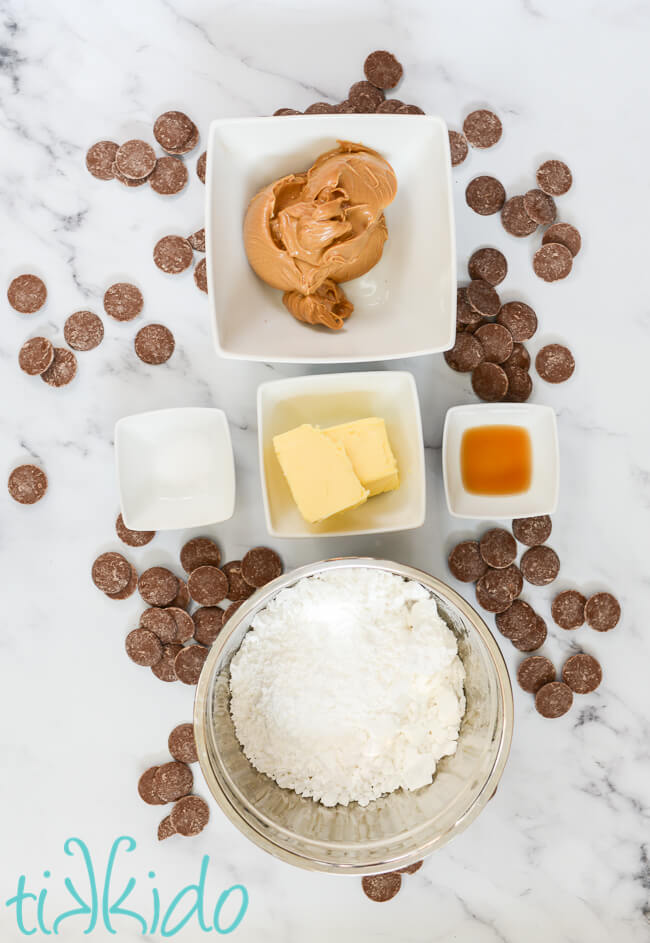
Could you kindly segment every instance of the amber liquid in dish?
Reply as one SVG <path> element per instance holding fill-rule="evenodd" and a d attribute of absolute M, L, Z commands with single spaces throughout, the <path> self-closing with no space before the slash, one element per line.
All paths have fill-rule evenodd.
<path fill-rule="evenodd" d="M 463 433 L 460 452 L 461 475 L 464 488 L 472 494 L 487 495 L 506 495 L 524 493 L 530 486 L 532 474 L 532 448 L 529 433 L 524 427 L 513 425 L 487 425 L 468 429 Z"/>

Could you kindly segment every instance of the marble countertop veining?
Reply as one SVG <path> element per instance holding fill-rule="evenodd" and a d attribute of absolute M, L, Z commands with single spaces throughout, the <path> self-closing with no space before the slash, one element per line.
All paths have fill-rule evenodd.
<path fill-rule="evenodd" d="M 646 285 L 650 126 L 647 103 L 650 8 L 637 2 L 518 0 L 457 4 L 423 0 L 223 2 L 152 0 L 85 3 L 79 0 L 1 0 L 0 5 L 0 266 L 3 285 L 23 270 L 42 274 L 50 291 L 44 311 L 21 317 L 3 303 L 0 357 L 2 469 L 33 459 L 45 467 L 51 484 L 45 501 L 26 509 L 0 496 L 0 547 L 3 601 L 0 641 L 2 854 L 0 858 L 0 925 L 2 940 L 22 940 L 8 901 L 22 873 L 34 891 L 47 886 L 46 921 L 73 904 L 63 889 L 64 875 L 81 875 L 79 860 L 63 854 L 63 842 L 72 835 L 87 841 L 99 874 L 115 837 L 132 835 L 138 849 L 120 859 L 120 881 L 137 876 L 136 897 L 155 880 L 164 901 L 198 876 L 202 855 L 210 855 L 208 900 L 237 882 L 248 887 L 250 907 L 235 935 L 239 940 L 386 941 L 642 943 L 650 933 L 649 583 L 650 455 L 647 418 L 650 309 Z M 210 827 L 194 840 L 156 843 L 157 809 L 142 805 L 134 786 L 145 765 L 164 760 L 168 730 L 191 717 L 192 689 L 161 683 L 125 658 L 122 640 L 141 610 L 135 597 L 118 605 L 99 595 L 89 580 L 90 563 L 102 549 L 120 549 L 112 527 L 118 509 L 112 443 L 114 420 L 125 414 L 173 405 L 218 405 L 230 416 L 237 467 L 237 509 L 232 521 L 210 529 L 231 559 L 266 538 L 257 469 L 255 391 L 261 380 L 301 374 L 303 368 L 217 360 L 208 335 L 207 302 L 190 275 L 165 276 L 152 264 L 152 246 L 168 232 L 190 233 L 202 225 L 203 190 L 190 157 L 190 187 L 174 199 L 95 180 L 84 169 L 84 152 L 96 139 L 150 138 L 153 118 L 172 106 L 189 112 L 205 135 L 213 117 L 270 114 L 275 108 L 343 98 L 374 48 L 394 49 L 406 68 L 399 96 L 458 126 L 470 108 L 486 103 L 501 115 L 505 132 L 497 148 L 475 152 L 453 173 L 460 274 L 474 248 L 491 243 L 506 252 L 511 267 L 501 297 L 529 301 L 541 320 L 531 353 L 550 340 L 564 339 L 575 352 L 578 367 L 571 382 L 554 388 L 536 380 L 533 401 L 556 407 L 561 441 L 561 494 L 551 542 L 563 561 L 558 588 L 612 589 L 623 603 L 623 622 L 610 634 L 552 629 L 545 649 L 557 664 L 580 645 L 602 660 L 605 681 L 556 723 L 538 717 L 529 696 L 515 689 L 516 726 L 510 762 L 494 799 L 469 830 L 432 856 L 391 903 L 378 907 L 363 897 L 359 882 L 295 871 L 254 848 L 214 807 Z M 427 458 L 428 516 L 421 530 L 370 538 L 274 542 L 289 568 L 329 554 L 366 552 L 411 563 L 446 578 L 445 556 L 454 541 L 479 529 L 447 516 L 439 470 L 442 422 L 449 405 L 474 401 L 467 377 L 450 372 L 440 355 L 390 364 L 415 373 L 422 405 Z M 559 201 L 561 218 L 580 226 L 584 246 L 569 280 L 547 286 L 529 268 L 533 240 L 517 240 L 503 232 L 497 217 L 479 218 L 464 205 L 464 185 L 476 173 L 495 173 L 511 193 L 532 187 L 536 167 L 548 155 L 566 159 L 574 172 L 574 188 Z M 178 349 L 168 365 L 148 368 L 132 353 L 133 324 L 106 323 L 106 339 L 96 351 L 78 354 L 78 377 L 59 391 L 19 372 L 16 352 L 27 337 L 41 332 L 60 342 L 66 315 L 85 306 L 100 312 L 102 291 L 120 277 L 137 282 L 145 296 L 144 320 L 160 320 L 174 330 Z M 175 562 L 185 534 L 163 533 L 144 549 L 126 553 L 138 566 Z M 552 588 L 526 593 L 549 623 Z M 121 939 L 140 938 L 136 919 L 114 918 Z M 62 939 L 80 939 L 84 922 L 71 918 L 59 928 Z M 521 657 L 504 641 L 504 655 L 512 671 Z M 90 938 L 112 938 L 101 921 Z M 204 938 L 187 927 L 180 939 Z"/>

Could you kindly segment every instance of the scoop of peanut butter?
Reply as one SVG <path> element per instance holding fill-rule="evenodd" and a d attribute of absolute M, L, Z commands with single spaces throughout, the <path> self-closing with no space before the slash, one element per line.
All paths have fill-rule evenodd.
<path fill-rule="evenodd" d="M 395 198 L 397 184 L 394 170 L 380 154 L 360 144 L 341 141 L 338 147 L 321 155 L 306 173 L 292 174 L 275 181 L 256 194 L 250 202 L 244 221 L 244 244 L 251 267 L 268 284 L 284 291 L 283 301 L 293 316 L 310 324 L 320 324 L 338 330 L 354 308 L 337 283 L 357 278 L 371 269 L 380 258 L 388 235 L 383 209 Z"/>

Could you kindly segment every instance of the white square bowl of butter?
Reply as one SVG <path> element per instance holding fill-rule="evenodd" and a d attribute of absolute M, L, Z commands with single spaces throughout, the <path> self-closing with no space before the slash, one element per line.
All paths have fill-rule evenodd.
<path fill-rule="evenodd" d="M 214 342 L 221 357 L 269 362 L 330 363 L 383 361 L 443 351 L 452 346 L 455 329 L 456 284 L 455 241 L 448 132 L 443 119 L 433 116 L 377 114 L 328 114 L 214 120 L 210 128 L 206 177 L 206 263 Z M 378 152 L 392 166 L 398 183 L 395 199 L 384 209 L 388 235 L 380 260 L 362 276 L 340 283 L 355 309 L 339 331 L 296 321 L 282 303 L 282 291 L 267 285 L 250 267 L 244 246 L 243 225 L 248 204 L 259 191 L 281 177 L 307 170 L 319 156 L 337 146 L 339 140 L 359 143 Z"/>
<path fill-rule="evenodd" d="M 268 382 L 258 388 L 258 434 L 260 471 L 267 529 L 272 536 L 287 538 L 371 534 L 416 528 L 424 524 L 426 496 L 424 451 L 418 394 L 412 373 L 400 371 L 377 371 L 305 376 Z M 305 514 L 313 519 L 344 506 L 348 508 L 319 521 L 308 522 L 298 508 L 297 497 Z M 323 469 L 331 461 L 331 481 Z"/>

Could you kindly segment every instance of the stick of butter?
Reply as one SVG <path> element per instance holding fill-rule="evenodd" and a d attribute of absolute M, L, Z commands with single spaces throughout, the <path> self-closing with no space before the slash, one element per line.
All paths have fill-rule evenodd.
<path fill-rule="evenodd" d="M 391 448 L 383 418 L 372 417 L 324 429 L 325 434 L 334 441 L 342 445 L 351 461 L 355 472 L 361 483 L 369 492 L 371 496 L 397 489 L 400 483 L 397 463 Z"/>
<path fill-rule="evenodd" d="M 317 523 L 337 513 L 355 508 L 364 503 L 369 495 L 368 489 L 363 487 L 343 446 L 310 424 L 304 424 L 296 428 L 273 438 L 274 449 L 294 499 L 303 518 L 309 523 Z"/>

